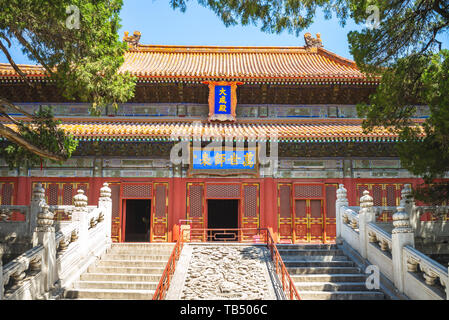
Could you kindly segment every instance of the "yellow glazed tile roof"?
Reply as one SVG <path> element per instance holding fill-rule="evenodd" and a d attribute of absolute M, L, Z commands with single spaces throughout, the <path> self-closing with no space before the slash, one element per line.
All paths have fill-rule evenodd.
<path fill-rule="evenodd" d="M 177 140 L 180 138 L 190 140 L 201 138 L 206 141 L 217 139 L 255 140 L 273 139 L 277 136 L 280 141 L 322 141 L 395 141 L 398 136 L 382 128 L 378 128 L 374 132 L 364 133 L 359 120 L 345 119 L 332 120 L 324 119 L 298 121 L 289 123 L 273 122 L 214 123 L 186 121 L 156 121 L 152 122 L 142 121 L 125 121 L 117 119 L 116 121 L 64 121 L 60 126 L 80 140 L 156 140 L 164 141 Z"/>
<path fill-rule="evenodd" d="M 322 48 L 290 47 L 238 47 L 184 46 L 140 45 L 135 48 L 130 48 L 125 54 L 125 60 L 119 71 L 123 73 L 128 72 L 142 81 L 158 82 L 177 81 L 190 81 L 195 82 L 211 80 L 234 80 L 250 82 L 264 81 L 275 82 L 305 82 L 309 81 L 338 82 L 352 82 L 375 83 L 376 80 L 371 79 L 359 71 L 356 65 L 353 61 L 343 58 Z M 45 78 L 45 71 L 41 66 L 25 65 L 20 65 L 21 70 L 30 78 Z M 18 79 L 18 75 L 9 64 L 0 64 L 0 78 Z"/>
<path fill-rule="evenodd" d="M 237 79 L 241 80 L 250 79 L 288 79 L 292 80 L 303 79 L 339 79 L 366 80 L 365 75 L 360 72 L 354 62 L 343 58 L 321 48 L 306 49 L 302 47 L 212 47 L 156 46 L 142 45 L 135 49 L 129 50 L 125 55 L 125 62 L 120 70 L 142 78 L 170 78 Z"/>

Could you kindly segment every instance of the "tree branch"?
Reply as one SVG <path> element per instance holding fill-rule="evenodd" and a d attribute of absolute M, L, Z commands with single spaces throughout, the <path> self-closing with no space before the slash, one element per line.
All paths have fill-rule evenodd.
<path fill-rule="evenodd" d="M 432 8 L 433 8 L 433 10 L 439 14 L 445 19 L 449 22 L 449 10 L 447 10 L 447 7 L 443 8 L 440 7 L 440 5 L 441 1 L 435 1 Z"/>
<path fill-rule="evenodd" d="M 27 117 L 33 119 L 34 117 L 34 116 L 30 114 L 21 108 L 17 106 L 11 102 L 6 99 L 2 97 L 0 97 L 0 105 L 4 106 L 8 106 L 13 109 L 21 113 Z"/>
<path fill-rule="evenodd" d="M 32 53 L 34 58 L 43 66 L 50 75 L 54 74 L 53 73 L 51 69 L 43 60 L 38 53 L 23 36 L 20 32 L 16 31 L 14 31 L 14 34 L 15 36 L 24 47 Z"/>
<path fill-rule="evenodd" d="M 18 134 L 18 133 L 1 123 L 0 124 L 0 135 L 22 147 L 39 156 L 45 158 L 56 161 L 64 161 L 68 159 L 64 156 L 54 154 L 46 150 L 43 150 L 31 144 Z"/>
<path fill-rule="evenodd" d="M 7 58 L 9 62 L 13 68 L 26 82 L 29 86 L 34 87 L 31 83 L 27 78 L 27 77 L 21 70 L 14 61 L 9 53 L 9 52 L 0 40 L 0 48 L 3 52 Z"/>

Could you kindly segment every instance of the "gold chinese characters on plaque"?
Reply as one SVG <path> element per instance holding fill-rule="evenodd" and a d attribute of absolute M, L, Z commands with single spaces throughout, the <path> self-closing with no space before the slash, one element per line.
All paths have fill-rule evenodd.
<path fill-rule="evenodd" d="M 232 122 L 236 120 L 236 116 L 237 94 L 236 95 L 237 85 L 244 84 L 240 82 L 232 82 L 221 81 L 217 82 L 203 82 L 209 86 L 209 114 L 208 121 L 230 121 Z"/>

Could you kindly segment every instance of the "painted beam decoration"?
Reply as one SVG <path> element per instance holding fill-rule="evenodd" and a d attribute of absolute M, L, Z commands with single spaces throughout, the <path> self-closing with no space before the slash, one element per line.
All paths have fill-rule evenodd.
<path fill-rule="evenodd" d="M 237 97 L 236 93 L 237 85 L 244 84 L 240 82 L 229 82 L 221 81 L 219 82 L 204 82 L 204 84 L 208 84 L 209 88 L 209 121 L 236 121 L 236 113 Z"/>
<path fill-rule="evenodd" d="M 249 148 L 215 149 L 200 149 L 193 148 L 191 152 L 190 173 L 193 174 L 207 174 L 220 175 L 247 174 L 257 175 L 258 169 L 258 160 L 257 148 Z"/>

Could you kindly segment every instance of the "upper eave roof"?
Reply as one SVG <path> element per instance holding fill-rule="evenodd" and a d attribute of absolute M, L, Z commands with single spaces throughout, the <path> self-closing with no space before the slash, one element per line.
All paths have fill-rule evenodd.
<path fill-rule="evenodd" d="M 217 81 L 221 80 L 234 81 L 240 81 L 246 83 L 304 83 L 309 84 L 334 83 L 377 84 L 378 78 L 369 77 L 360 71 L 354 62 L 339 56 L 322 48 L 296 47 L 237 47 L 215 46 L 189 46 L 139 45 L 134 48 L 130 48 L 125 54 L 125 60 L 118 72 L 124 73 L 128 72 L 142 82 L 186 82 L 199 83 L 205 81 Z M 31 79 L 46 79 L 45 71 L 41 66 L 25 65 L 19 65 L 24 74 Z M 20 77 L 9 64 L 0 64 L 0 79 L 4 81 L 20 81 Z"/>

